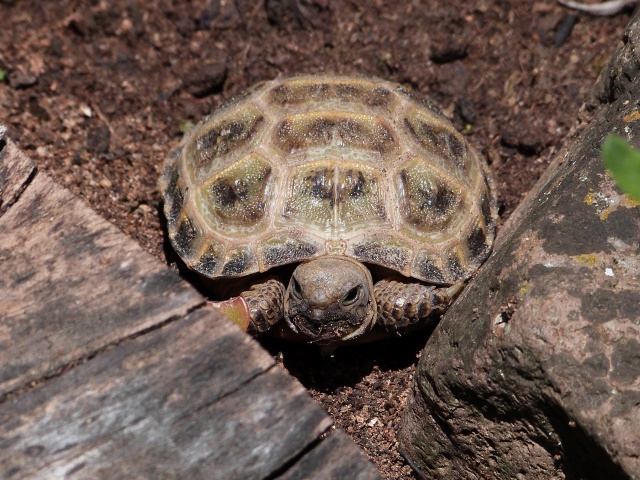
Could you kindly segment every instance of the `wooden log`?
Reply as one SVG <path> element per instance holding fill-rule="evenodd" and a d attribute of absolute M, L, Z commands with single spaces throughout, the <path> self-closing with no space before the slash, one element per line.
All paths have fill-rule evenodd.
<path fill-rule="evenodd" d="M 176 315 L 181 315 L 205 301 L 190 286 L 109 223 L 98 216 L 69 192 L 52 181 L 47 175 L 38 172 L 18 199 L 0 218 L 0 376 L 0 397 L 24 385 L 52 374 L 65 366 L 136 333 L 157 325 Z M 8 141 L 0 157 L 0 175 L 3 191 L 1 199 L 9 204 L 18 193 L 29 175 L 28 159 Z"/>
<path fill-rule="evenodd" d="M 258 344 L 220 314 L 204 304 L 204 299 L 180 278 L 44 174 L 29 169 L 30 162 L 9 142 L 0 146 L 0 197 L 6 207 L 0 219 L 0 442 L 0 475 L 4 478 L 118 478 L 263 479 L 286 475 L 333 478 L 343 472 L 350 478 L 378 478 L 372 465 L 342 433 L 333 433 L 323 440 L 333 422 L 297 381 L 288 376 Z M 350 458 L 340 458 L 341 452 L 348 452 Z"/>
<path fill-rule="evenodd" d="M 277 476 L 278 480 L 302 480 L 306 479 L 323 480 L 345 479 L 354 480 L 375 480 L 383 479 L 373 465 L 369 463 L 362 451 L 353 443 L 346 434 L 338 429 L 322 441 L 319 445 L 304 456 L 291 468 L 281 476 Z"/>
<path fill-rule="evenodd" d="M 70 476 L 85 478 L 181 478 L 240 479 L 265 478 L 308 448 L 332 423 L 321 407 L 310 399 L 301 385 L 276 367 L 273 359 L 235 326 L 206 307 L 177 321 L 100 353 L 95 358 L 21 395 L 19 402 L 5 402 L 0 405 L 0 471 L 12 478 L 60 478 Z M 372 467 L 366 462 L 359 468 Z"/>

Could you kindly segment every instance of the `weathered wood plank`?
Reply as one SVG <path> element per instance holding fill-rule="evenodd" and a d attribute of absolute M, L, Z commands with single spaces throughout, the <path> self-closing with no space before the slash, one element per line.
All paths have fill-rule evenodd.
<path fill-rule="evenodd" d="M 166 478 L 251 479 L 265 478 L 299 455 L 331 426 L 331 420 L 308 395 L 300 384 L 275 365 L 274 360 L 236 327 L 205 307 L 167 325 L 121 344 L 19 396 L 19 401 L 0 403 L 0 472 L 10 478 Z M 371 468 L 366 461 L 359 468 Z"/>
<path fill-rule="evenodd" d="M 21 151 L 17 148 L 15 144 L 2 133 L 0 133 L 0 216 L 2 216 L 15 201 L 20 194 L 26 187 L 29 180 L 35 172 L 36 168 L 32 161 Z"/>
<path fill-rule="evenodd" d="M 186 283 L 113 226 L 98 216 L 81 201 L 43 174 L 38 173 L 17 201 L 0 219 L 0 356 L 0 397 L 18 387 L 48 375 L 65 365 L 130 335 L 160 323 L 175 315 L 181 315 L 202 302 L 202 297 Z"/>
<path fill-rule="evenodd" d="M 378 478 L 372 465 L 339 431 L 319 443 L 318 438 L 330 428 L 332 421 L 309 397 L 302 386 L 277 366 L 272 358 L 234 325 L 203 304 L 203 299 L 190 286 L 44 174 L 38 174 L 28 159 L 8 141 L 0 155 L 0 220 L 0 433 L 0 476 L 6 478 L 169 478 L 255 479 L 272 478 L 284 469 L 295 478 Z M 350 459 L 341 459 L 337 452 L 348 452 Z M 337 462 L 332 469 L 322 462 Z"/>
<path fill-rule="evenodd" d="M 381 475 L 358 447 L 342 431 L 338 430 L 332 433 L 317 446 L 305 455 L 282 475 L 277 477 L 278 480 L 301 480 L 305 479 L 324 480 L 346 479 L 351 480 L 382 480 Z"/>

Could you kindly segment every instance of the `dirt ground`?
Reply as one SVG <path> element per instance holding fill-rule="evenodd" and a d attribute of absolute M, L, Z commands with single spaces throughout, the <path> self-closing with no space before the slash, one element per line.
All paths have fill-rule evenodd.
<path fill-rule="evenodd" d="M 7 125 L 9 136 L 45 171 L 162 260 L 171 263 L 164 237 L 157 181 L 163 159 L 185 130 L 226 99 L 258 81 L 283 74 L 307 72 L 365 73 L 395 81 L 433 98 L 474 145 L 487 156 L 498 187 L 501 223 L 508 217 L 556 153 L 600 71 L 616 47 L 632 12 L 609 18 L 582 16 L 557 5 L 555 1 L 487 0 L 418 0 L 393 3 L 380 0 L 193 0 L 188 2 L 164 0 L 59 0 L 53 3 L 36 0 L 0 0 L 0 123 Z M 307 348 L 271 342 L 266 345 L 356 441 L 388 478 L 416 478 L 396 450 L 395 430 L 406 399 L 416 360 L 429 335 L 427 331 L 401 341 L 390 341 L 339 351 L 331 358 L 323 358 Z"/>

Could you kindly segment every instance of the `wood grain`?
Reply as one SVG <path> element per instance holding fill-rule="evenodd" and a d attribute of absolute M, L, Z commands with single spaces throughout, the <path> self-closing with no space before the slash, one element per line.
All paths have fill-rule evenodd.
<path fill-rule="evenodd" d="M 31 177 L 35 174 L 36 168 L 34 164 L 23 152 L 19 150 L 11 140 L 3 136 L 0 140 L 0 216 L 2 216 L 16 200 L 26 187 Z"/>
<path fill-rule="evenodd" d="M 337 478 L 374 479 L 375 468 L 342 433 L 336 432 L 322 439 L 331 427 L 332 421 L 297 381 L 288 375 L 258 344 L 220 313 L 205 305 L 203 298 L 180 278 L 59 185 L 40 172 L 8 141 L 0 154 L 0 213 L 0 277 L 0 477 L 13 479 L 32 478 L 274 479 L 283 472 L 291 478 Z"/>
<path fill-rule="evenodd" d="M 343 431 L 335 430 L 317 446 L 305 455 L 282 475 L 277 477 L 278 480 L 302 480 L 306 479 L 325 480 L 345 479 L 354 480 L 382 480 L 381 475 L 369 461 L 364 454 L 349 438 Z"/>
<path fill-rule="evenodd" d="M 158 324 L 173 316 L 183 314 L 203 301 L 202 297 L 171 271 L 110 224 L 95 214 L 85 204 L 45 175 L 38 173 L 18 200 L 0 219 L 0 307 L 0 397 L 21 386 L 51 374 L 61 367 L 131 335 Z"/>
<path fill-rule="evenodd" d="M 99 354 L 95 358 L 21 395 L 19 401 L 0 404 L 0 470 L 14 478 L 183 478 L 238 479 L 264 478 L 301 453 L 331 426 L 331 420 L 307 394 L 302 386 L 276 366 L 273 359 L 234 325 L 222 319 L 209 308 L 203 308 L 177 321 Z"/>

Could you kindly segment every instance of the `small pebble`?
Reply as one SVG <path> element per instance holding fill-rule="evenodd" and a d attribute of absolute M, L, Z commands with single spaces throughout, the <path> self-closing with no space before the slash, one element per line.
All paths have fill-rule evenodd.
<path fill-rule="evenodd" d="M 35 85 L 39 79 L 36 76 L 30 73 L 18 73 L 9 75 L 9 85 L 14 89 L 25 89 Z"/>
<path fill-rule="evenodd" d="M 144 214 L 151 212 L 151 210 L 152 210 L 150 206 L 146 204 L 140 204 L 137 208 L 137 210 Z"/>

